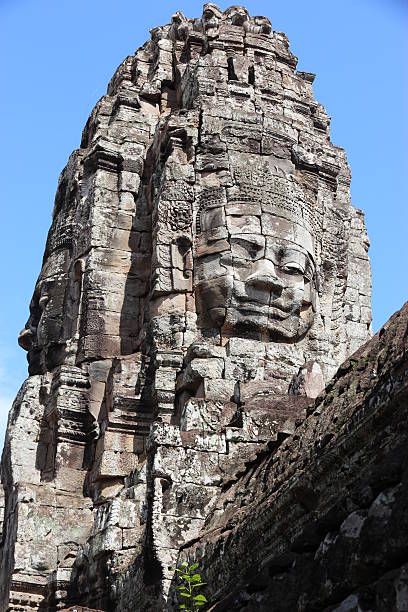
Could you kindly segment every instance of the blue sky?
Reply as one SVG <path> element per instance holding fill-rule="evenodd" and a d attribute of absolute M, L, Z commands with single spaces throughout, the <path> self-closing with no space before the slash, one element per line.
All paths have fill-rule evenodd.
<path fill-rule="evenodd" d="M 107 84 L 118 64 L 149 37 L 148 29 L 168 22 L 177 9 L 190 17 L 202 15 L 202 3 L 194 0 L 158 0 L 148 3 L 126 0 L 0 0 L 0 56 L 2 87 L 0 106 L 3 145 L 0 154 L 2 240 L 0 244 L 0 257 L 3 298 L 0 302 L 0 442 L 12 399 L 26 376 L 25 352 L 17 346 L 16 337 L 27 319 L 29 303 L 40 268 L 58 177 L 72 150 L 79 146 L 82 129 L 95 103 L 105 93 Z M 364 210 L 371 243 L 370 255 L 373 269 L 373 326 L 376 331 L 406 299 L 408 251 L 407 175 L 408 97 L 407 68 L 407 45 L 408 5 L 402 0 L 346 0 L 330 2 L 326 0 L 279 2 L 248 0 L 245 4 L 251 14 L 265 14 L 271 19 L 273 29 L 283 31 L 289 36 L 292 51 L 299 57 L 298 69 L 317 73 L 314 88 L 316 99 L 324 105 L 332 118 L 332 141 L 346 150 L 352 173 L 352 196 L 354 205 Z M 231 3 L 219 2 L 224 10 Z"/>

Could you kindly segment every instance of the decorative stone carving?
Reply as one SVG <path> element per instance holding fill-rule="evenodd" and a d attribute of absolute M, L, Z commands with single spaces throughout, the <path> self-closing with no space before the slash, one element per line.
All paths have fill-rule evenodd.
<path fill-rule="evenodd" d="M 232 327 L 238 333 L 266 332 L 271 339 L 290 340 L 297 339 L 306 333 L 312 325 L 316 308 L 316 267 L 315 260 L 316 222 L 311 205 L 306 203 L 302 190 L 290 179 L 272 175 L 267 165 L 258 170 L 234 172 L 235 186 L 227 189 L 226 200 L 222 190 L 213 189 L 202 193 L 196 226 L 200 241 L 199 257 L 196 267 L 196 293 L 199 301 L 198 309 L 203 325 L 213 324 L 229 334 Z M 220 240 L 223 227 L 229 232 Z"/>
<path fill-rule="evenodd" d="M 209 40 L 215 39 L 218 35 L 220 22 L 223 16 L 222 12 L 216 4 L 210 3 L 206 3 L 203 7 L 202 24 L 204 32 Z"/>
<path fill-rule="evenodd" d="M 28 352 L 29 374 L 11 411 L 2 463 L 0 501 L 4 496 L 3 543 L 0 548 L 0 609 L 61 609 L 75 604 L 102 610 L 171 610 L 171 566 L 188 539 L 198 537 L 223 496 L 245 472 L 295 434 L 310 405 L 346 358 L 371 336 L 370 273 L 363 213 L 350 205 L 350 174 L 344 151 L 330 143 L 328 115 L 312 96 L 312 73 L 299 73 L 284 34 L 272 31 L 268 18 L 250 16 L 246 8 L 233 6 L 224 12 L 213 4 L 205 4 L 202 19 L 187 19 L 178 11 L 169 24 L 152 30 L 150 40 L 120 65 L 85 126 L 80 149 L 72 155 L 60 179 L 43 263 L 30 308 L 30 317 L 18 341 Z"/>

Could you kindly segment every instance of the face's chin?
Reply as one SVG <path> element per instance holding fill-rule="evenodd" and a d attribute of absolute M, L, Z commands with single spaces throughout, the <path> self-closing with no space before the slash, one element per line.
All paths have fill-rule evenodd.
<path fill-rule="evenodd" d="M 226 312 L 224 330 L 234 330 L 268 337 L 270 341 L 284 341 L 288 342 L 295 341 L 307 332 L 313 321 L 313 311 L 311 305 L 302 305 L 303 292 L 298 290 L 284 288 L 280 295 L 273 297 L 269 291 L 258 290 L 254 292 L 242 294 L 233 291 L 231 302 Z"/>

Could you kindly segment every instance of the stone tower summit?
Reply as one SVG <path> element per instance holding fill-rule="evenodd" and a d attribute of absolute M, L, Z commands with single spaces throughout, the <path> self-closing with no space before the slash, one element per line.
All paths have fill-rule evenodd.
<path fill-rule="evenodd" d="M 29 318 L 18 339 L 28 355 L 29 373 L 11 409 L 1 467 L 4 508 L 0 554 L 0 610 L 58 610 L 75 604 L 103 610 L 172 610 L 172 566 L 186 543 L 201 536 L 227 489 L 255 461 L 276 449 L 306 417 L 306 410 L 348 357 L 371 337 L 370 268 L 363 213 L 350 202 L 350 173 L 344 150 L 331 143 L 328 114 L 312 95 L 313 73 L 296 71 L 297 59 L 290 51 L 286 35 L 273 30 L 267 17 L 251 17 L 245 8 L 234 6 L 222 12 L 215 4 L 205 4 L 201 19 L 187 19 L 178 11 L 166 26 L 153 28 L 150 40 L 120 65 L 85 126 L 80 148 L 73 152 L 60 177 L 42 267 L 31 302 Z"/>

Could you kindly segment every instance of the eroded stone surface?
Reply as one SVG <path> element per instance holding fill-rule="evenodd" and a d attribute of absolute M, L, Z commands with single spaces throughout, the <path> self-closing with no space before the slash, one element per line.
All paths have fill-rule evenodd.
<path fill-rule="evenodd" d="M 401 311 L 397 312 L 375 337 L 343 364 L 333 380 L 309 411 L 308 417 L 276 451 L 253 463 L 237 481 L 223 491 L 195 543 L 185 545 L 182 557 L 198 561 L 208 583 L 207 596 L 214 612 L 234 610 L 265 611 L 319 610 L 343 612 L 349 610 L 404 611 L 408 603 L 408 546 L 407 483 L 408 467 L 407 436 L 408 362 L 407 358 L 408 302 Z"/>
<path fill-rule="evenodd" d="M 165 609 L 172 576 L 170 569 L 185 542 L 197 537 L 217 508 L 224 492 L 265 455 L 275 451 L 305 417 L 307 409 L 346 358 L 371 336 L 370 273 L 363 213 L 350 205 L 350 174 L 344 151 L 330 142 L 329 117 L 312 95 L 313 74 L 298 71 L 285 34 L 274 31 L 267 17 L 251 17 L 242 6 L 222 11 L 213 4 L 205 4 L 202 19 L 187 19 L 178 11 L 168 25 L 151 30 L 151 39 L 120 65 L 85 126 L 81 144 L 61 174 L 41 272 L 31 301 L 29 319 L 18 340 L 28 354 L 29 374 L 11 410 L 2 462 L 4 500 L 3 544 L 0 553 L 0 607 L 13 610 L 60 609 L 75 604 L 104 610 Z M 349 534 L 359 529 L 351 520 L 344 528 Z"/>

